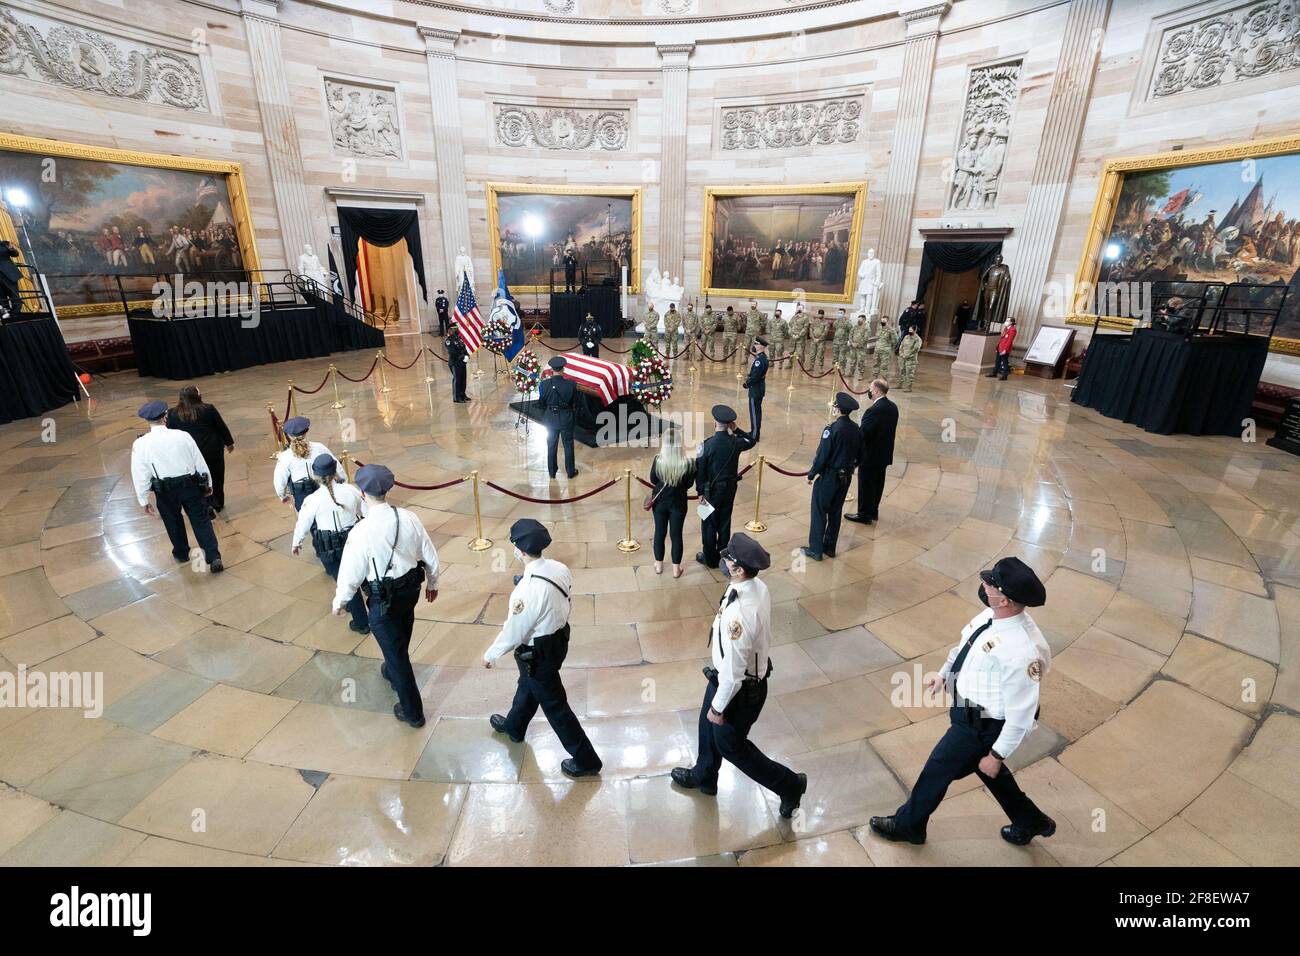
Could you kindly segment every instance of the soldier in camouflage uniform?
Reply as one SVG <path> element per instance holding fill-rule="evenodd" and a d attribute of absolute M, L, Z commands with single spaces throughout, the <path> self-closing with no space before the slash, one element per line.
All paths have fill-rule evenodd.
<path fill-rule="evenodd" d="M 809 322 L 809 317 L 801 308 L 797 308 L 796 313 L 790 323 L 790 327 L 792 338 L 792 354 L 796 355 L 796 360 L 806 366 L 807 362 Z"/>
<path fill-rule="evenodd" d="M 683 348 L 687 349 L 700 338 L 700 320 L 692 302 L 688 305 L 683 319 L 684 341 Z M 688 351 L 683 354 L 689 360 L 694 356 Z"/>
<path fill-rule="evenodd" d="M 851 328 L 845 309 L 840 309 L 834 323 L 833 329 L 832 352 L 833 362 L 839 365 L 841 369 L 846 368 L 848 361 L 847 351 Z"/>
<path fill-rule="evenodd" d="M 717 320 L 711 304 L 706 301 L 700 327 L 700 333 L 706 353 L 710 357 L 714 357 L 714 338 L 716 330 Z"/>
<path fill-rule="evenodd" d="M 886 315 L 882 315 L 875 339 L 875 349 L 873 373 L 873 377 L 889 380 L 889 373 L 892 362 L 893 350 L 898 341 L 897 331 L 892 324 L 892 320 Z"/>
<path fill-rule="evenodd" d="M 784 352 L 785 344 L 790 335 L 788 325 L 781 315 L 780 309 L 776 309 L 767 325 L 767 335 L 770 345 L 769 353 L 773 362 L 779 360 Z"/>
<path fill-rule="evenodd" d="M 677 351 L 677 335 L 682 319 L 682 313 L 678 312 L 675 303 L 670 303 L 669 309 L 664 316 L 664 328 L 665 332 L 664 353 L 670 360 Z"/>
<path fill-rule="evenodd" d="M 653 343 L 657 340 L 660 317 L 654 307 L 653 303 L 649 303 L 644 318 L 644 328 L 642 337 L 645 341 Z"/>
<path fill-rule="evenodd" d="M 810 328 L 810 334 L 812 346 L 812 360 L 809 366 L 820 370 L 824 363 L 826 347 L 826 336 L 829 329 L 829 324 L 825 317 L 824 310 L 818 310 L 817 316 L 812 322 Z"/>
<path fill-rule="evenodd" d="M 727 306 L 726 311 L 723 316 L 723 332 L 722 355 L 725 359 L 736 347 L 739 322 L 739 318 L 735 312 L 733 306 Z"/>
<path fill-rule="evenodd" d="M 850 377 L 855 376 L 861 370 L 865 370 L 867 362 L 868 349 L 871 338 L 871 330 L 864 315 L 859 314 L 857 323 L 851 326 L 847 351 L 848 357 L 848 370 L 846 374 Z"/>
<path fill-rule="evenodd" d="M 919 354 L 923 343 L 914 326 L 911 326 L 899 345 L 898 351 L 899 361 L 899 381 L 904 391 L 911 393 L 919 361 Z"/>
<path fill-rule="evenodd" d="M 745 317 L 745 355 L 749 356 L 752 352 L 756 337 L 765 332 L 764 323 L 764 314 L 758 309 L 756 301 L 753 301 Z"/>

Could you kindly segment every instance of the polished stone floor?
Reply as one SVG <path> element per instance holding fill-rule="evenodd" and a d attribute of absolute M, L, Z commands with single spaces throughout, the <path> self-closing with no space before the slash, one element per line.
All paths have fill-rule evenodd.
<path fill-rule="evenodd" d="M 899 441 L 878 526 L 845 525 L 839 558 L 804 566 L 793 554 L 806 537 L 809 492 L 803 480 L 764 472 L 762 502 L 776 638 L 772 692 L 754 738 L 811 780 L 797 826 L 779 819 L 775 799 L 727 767 L 716 801 L 670 787 L 668 770 L 692 760 L 708 625 L 723 579 L 691 562 L 681 581 L 652 573 L 648 521 L 634 492 L 633 532 L 643 549 L 624 555 L 624 485 L 576 505 L 532 506 L 484 489 L 483 528 L 496 547 L 475 554 L 471 486 L 394 495 L 423 518 L 445 566 L 438 602 L 419 605 L 413 651 L 430 721 L 419 731 L 394 722 L 375 644 L 327 613 L 332 586 L 313 557 L 288 552 L 294 511 L 272 497 L 268 402 L 283 415 L 287 379 L 314 386 L 328 359 L 265 367 L 199 381 L 238 437 L 227 471 L 227 512 L 217 525 L 228 572 L 217 577 L 173 563 L 160 523 L 136 507 L 127 475 L 136 409 L 147 397 L 174 400 L 177 384 L 123 374 L 95 384 L 93 400 L 0 428 L 0 670 L 102 673 L 105 712 L 94 720 L 71 708 L 0 708 L 0 864 L 225 864 L 1176 865 L 1295 864 L 1300 833 L 1300 460 L 1256 442 L 1148 434 L 1072 406 L 1060 382 L 952 378 L 945 361 L 925 357 L 915 392 L 901 395 Z M 1001 841 L 998 805 L 974 779 L 955 785 L 931 823 L 925 847 L 885 844 L 865 829 L 869 816 L 897 806 L 947 721 L 940 705 L 910 695 L 913 675 L 935 668 L 977 605 L 976 571 L 1007 554 L 1021 555 L 1046 581 L 1050 603 L 1035 614 L 1057 657 L 1044 682 L 1041 724 L 1011 760 L 1024 789 L 1060 824 L 1056 836 L 1019 849 Z M 580 476 L 547 482 L 543 430 L 517 428 L 506 381 L 488 372 L 471 383 L 472 404 L 452 406 L 446 366 L 434 362 L 432 387 L 421 364 L 340 390 L 346 408 L 331 411 L 332 388 L 298 399 L 317 439 L 364 460 L 387 462 L 404 482 L 435 483 L 480 469 L 485 478 L 533 497 L 576 494 L 624 471 L 648 474 L 649 449 L 579 449 Z M 540 716 L 519 746 L 492 734 L 485 717 L 508 706 L 514 669 L 477 666 L 503 615 L 512 577 L 506 528 L 524 514 L 546 521 L 556 541 L 551 554 L 574 568 L 573 648 L 564 673 L 570 697 L 606 764 L 601 777 L 572 783 L 558 771 L 563 752 Z M 825 421 L 830 379 L 815 381 L 772 373 L 761 450 L 790 471 L 807 467 Z M 678 390 L 665 410 L 704 416 L 715 401 L 744 406 L 732 366 L 677 363 Z M 738 493 L 736 528 L 753 515 L 753 472 Z M 409 362 L 416 339 L 391 339 L 393 361 Z M 359 375 L 371 355 L 335 356 L 343 371 Z M 699 544 L 689 521 L 688 554 Z"/>

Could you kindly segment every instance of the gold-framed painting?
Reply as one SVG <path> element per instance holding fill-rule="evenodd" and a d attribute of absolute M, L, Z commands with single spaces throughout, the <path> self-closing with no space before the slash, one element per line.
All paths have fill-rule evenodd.
<path fill-rule="evenodd" d="M 599 284 L 610 276 L 621 286 L 622 268 L 628 268 L 629 292 L 636 293 L 640 288 L 641 189 L 629 187 L 559 186 L 519 183 L 487 182 L 486 191 L 493 276 L 503 269 L 511 293 L 547 293 L 553 285 L 559 289 L 565 288 L 565 261 L 569 253 L 574 257 L 579 283 L 584 273 L 589 284 Z"/>
<path fill-rule="evenodd" d="M 0 133 L 0 238 L 10 239 L 45 276 L 59 317 L 72 318 L 121 313 L 123 291 L 130 307 L 148 307 L 156 278 L 177 273 L 227 275 L 261 269 L 241 163 L 115 149 Z M 26 198 L 21 208 L 13 200 L 16 192 Z"/>
<path fill-rule="evenodd" d="M 806 185 L 714 187 L 705 190 L 701 285 L 706 296 L 787 299 L 800 296 L 809 301 L 850 302 L 852 296 L 866 196 L 866 182 L 846 182 Z"/>
<path fill-rule="evenodd" d="M 1247 282 L 1290 288 L 1269 350 L 1300 356 L 1300 135 L 1197 150 L 1177 151 L 1108 161 L 1104 166 L 1085 240 L 1068 324 L 1129 330 L 1141 320 L 1131 307 L 1125 316 L 1123 306 L 1148 303 L 1141 290 L 1153 281 L 1192 281 Z"/>

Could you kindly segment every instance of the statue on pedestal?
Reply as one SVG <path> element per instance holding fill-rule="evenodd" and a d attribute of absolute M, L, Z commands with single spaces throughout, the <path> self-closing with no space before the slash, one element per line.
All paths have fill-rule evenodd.
<path fill-rule="evenodd" d="M 975 318 L 976 328 L 982 332 L 988 332 L 992 326 L 1003 324 L 1007 317 L 1011 277 L 1009 267 L 1004 264 L 1002 256 L 997 254 L 993 263 L 981 276 L 980 285 L 975 307 Z"/>
<path fill-rule="evenodd" d="M 454 263 L 454 281 L 453 285 L 458 295 L 461 285 L 463 276 L 467 275 L 472 289 L 475 285 L 474 265 L 471 258 L 467 253 L 465 247 L 461 246 Z"/>
<path fill-rule="evenodd" d="M 866 258 L 862 260 L 857 275 L 858 280 L 857 295 L 859 306 L 858 311 L 871 319 L 875 317 L 879 310 L 879 293 L 882 285 L 880 260 L 876 258 L 875 249 L 868 249 Z"/>
<path fill-rule="evenodd" d="M 310 244 L 304 244 L 303 251 L 298 260 L 298 275 L 314 280 L 322 289 L 327 291 L 331 289 L 331 285 L 325 269 Z"/>
<path fill-rule="evenodd" d="M 652 305 L 660 317 L 667 312 L 670 306 L 681 302 L 685 287 L 679 281 L 665 273 L 661 276 L 657 268 L 651 270 L 645 281 L 645 287 L 644 294 L 648 304 Z"/>

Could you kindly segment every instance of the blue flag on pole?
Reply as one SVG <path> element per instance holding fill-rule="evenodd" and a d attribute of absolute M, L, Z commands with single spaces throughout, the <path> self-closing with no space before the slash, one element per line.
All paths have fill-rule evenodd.
<path fill-rule="evenodd" d="M 505 349 L 504 356 L 507 361 L 511 361 L 525 345 L 525 337 L 517 307 L 509 292 L 503 269 L 498 269 L 498 287 L 494 294 L 492 314 L 494 319 L 498 318 L 505 319 L 512 331 L 511 344 Z"/>

